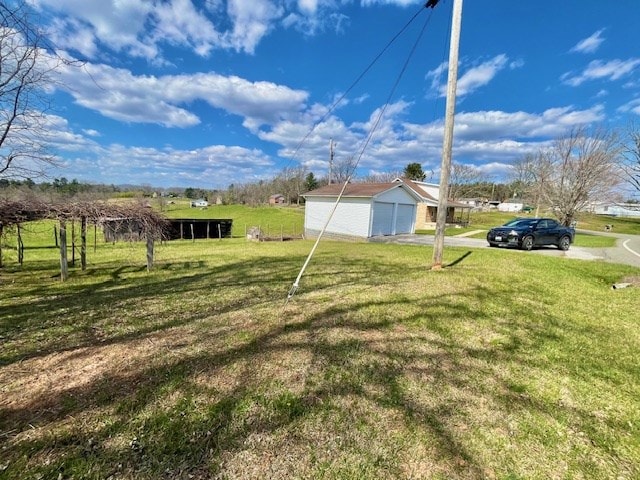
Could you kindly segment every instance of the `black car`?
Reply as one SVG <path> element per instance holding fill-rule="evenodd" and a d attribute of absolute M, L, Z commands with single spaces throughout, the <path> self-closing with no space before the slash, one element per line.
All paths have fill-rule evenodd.
<path fill-rule="evenodd" d="M 571 227 L 566 227 L 554 220 L 549 218 L 517 218 L 499 227 L 495 227 L 490 230 L 487 235 L 487 240 L 490 246 L 495 247 L 500 246 L 520 248 L 526 250 L 530 250 L 535 246 L 555 245 L 562 250 L 569 250 L 570 244 L 574 242 L 575 229 Z"/>

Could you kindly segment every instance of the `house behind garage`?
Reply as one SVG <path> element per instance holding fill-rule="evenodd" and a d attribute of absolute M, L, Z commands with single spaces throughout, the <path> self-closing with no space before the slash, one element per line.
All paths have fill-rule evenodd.
<path fill-rule="evenodd" d="M 437 211 L 439 203 L 439 185 L 425 182 L 411 180 L 404 178 L 397 178 L 393 182 L 403 183 L 414 191 L 420 197 L 417 205 L 415 229 L 435 229 L 437 218 Z M 447 215 L 446 213 L 446 223 L 449 225 L 459 224 L 466 226 L 469 222 L 469 216 L 472 206 L 466 203 L 457 202 L 450 199 L 446 202 Z"/>
<path fill-rule="evenodd" d="M 348 184 L 325 231 L 325 235 L 336 238 L 366 238 L 383 235 L 393 235 L 414 232 L 417 206 L 420 199 L 419 195 L 402 182 L 393 182 L 389 183 L 364 183 Z M 303 194 L 306 202 L 305 213 L 305 236 L 310 237 L 317 237 L 327 221 L 344 184 L 331 184 Z"/>

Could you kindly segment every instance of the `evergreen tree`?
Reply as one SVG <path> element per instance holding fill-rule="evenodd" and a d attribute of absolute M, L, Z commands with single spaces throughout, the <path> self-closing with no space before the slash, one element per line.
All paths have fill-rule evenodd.
<path fill-rule="evenodd" d="M 411 180 L 422 181 L 427 177 L 423 170 L 420 163 L 415 162 L 407 165 L 403 171 L 404 177 Z"/>
<path fill-rule="evenodd" d="M 306 191 L 310 191 L 316 189 L 318 186 L 318 181 L 315 177 L 313 173 L 314 172 L 309 172 L 305 178 L 305 184 L 304 184 Z"/>

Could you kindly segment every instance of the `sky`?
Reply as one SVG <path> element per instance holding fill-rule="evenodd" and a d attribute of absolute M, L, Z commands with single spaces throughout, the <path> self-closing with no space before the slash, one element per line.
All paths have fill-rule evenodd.
<path fill-rule="evenodd" d="M 271 178 L 286 169 L 304 167 L 318 177 L 327 175 L 330 141 L 335 142 L 335 160 L 358 159 L 357 177 L 402 170 L 408 163 L 420 162 L 430 181 L 438 181 L 441 162 L 447 71 L 453 0 L 442 0 L 432 9 L 424 8 L 424 1 L 402 0 L 25 0 L 37 14 L 37 21 L 61 56 L 82 62 L 60 68 L 47 89 L 52 108 L 47 113 L 59 165 L 49 175 L 87 182 L 215 189 Z M 477 167 L 492 181 L 504 181 L 512 162 L 549 144 L 579 126 L 623 129 L 640 116 L 640 3 L 636 0 L 568 0 L 549 2 L 506 0 L 467 0 L 463 3 L 453 154 L 453 161 Z"/>

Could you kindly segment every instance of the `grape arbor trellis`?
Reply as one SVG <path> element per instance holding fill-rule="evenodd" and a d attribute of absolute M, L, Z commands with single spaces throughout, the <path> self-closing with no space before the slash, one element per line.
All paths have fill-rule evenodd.
<path fill-rule="evenodd" d="M 146 239 L 147 249 L 147 270 L 151 269 L 153 265 L 154 245 L 155 240 L 163 238 L 168 224 L 165 218 L 145 205 L 137 203 L 124 203 L 120 204 L 103 202 L 47 202 L 36 200 L 22 201 L 0 200 L 0 238 L 11 227 L 16 227 L 17 239 L 18 260 L 22 264 L 24 248 L 21 235 L 21 225 L 25 222 L 48 219 L 56 220 L 59 225 L 59 240 L 61 280 L 65 281 L 68 277 L 67 242 L 67 223 L 78 221 L 80 225 L 80 258 L 82 271 L 86 269 L 86 233 L 88 224 L 98 225 L 107 220 L 126 222 L 130 224 L 134 222 L 140 237 Z M 2 267 L 2 247 L 0 242 L 0 267 Z"/>

